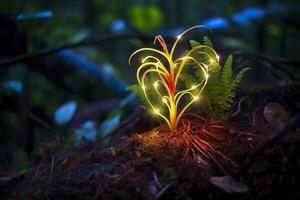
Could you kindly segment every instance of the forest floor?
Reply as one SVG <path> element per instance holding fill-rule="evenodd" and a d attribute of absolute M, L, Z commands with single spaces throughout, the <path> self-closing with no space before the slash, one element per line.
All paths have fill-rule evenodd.
<path fill-rule="evenodd" d="M 233 107 L 235 111 L 227 121 L 209 121 L 198 115 L 190 113 L 186 114 L 176 131 L 170 132 L 167 127 L 163 125 L 147 131 L 136 133 L 124 139 L 119 145 L 101 151 L 100 145 L 101 141 L 86 144 L 76 149 L 68 155 L 57 158 L 53 156 L 40 162 L 37 166 L 25 172 L 1 179 L 0 197 L 12 199 L 151 199 L 270 199 L 300 199 L 299 187 L 300 183 L 300 129 L 296 129 L 299 123 L 299 104 L 300 100 L 299 87 L 291 86 L 282 88 L 275 88 L 257 92 L 249 92 L 240 95 Z"/>

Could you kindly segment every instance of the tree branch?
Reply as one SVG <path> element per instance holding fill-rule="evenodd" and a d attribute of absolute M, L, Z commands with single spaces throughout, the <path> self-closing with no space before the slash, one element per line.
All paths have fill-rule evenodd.
<path fill-rule="evenodd" d="M 235 174 L 235 176 L 238 176 L 239 175 L 253 163 L 258 155 L 262 155 L 260 154 L 269 146 L 273 144 L 277 141 L 278 141 L 288 134 L 290 131 L 296 129 L 300 124 L 300 114 L 298 114 L 290 119 L 286 125 L 282 128 L 274 132 L 273 137 L 259 145 L 258 148 L 245 159 L 241 166 Z"/>
<path fill-rule="evenodd" d="M 280 70 L 286 74 L 291 78 L 296 81 L 299 81 L 299 78 L 292 73 L 290 72 L 280 64 L 281 60 L 277 60 L 272 58 L 269 56 L 263 54 L 257 53 L 248 53 L 240 51 L 237 51 L 233 53 L 235 55 L 245 57 L 257 58 L 265 61 L 271 64 L 271 66 L 272 66 L 277 69 Z M 282 62 L 283 64 L 284 64 L 284 62 Z M 285 64 L 289 64 L 287 63 L 285 63 Z M 296 60 L 295 62 L 297 63 Z"/>
<path fill-rule="evenodd" d="M 62 50 L 73 48 L 76 48 L 84 46 L 95 45 L 101 43 L 109 42 L 115 40 L 122 39 L 135 38 L 139 38 L 143 40 L 148 41 L 152 40 L 154 37 L 150 35 L 145 35 L 132 33 L 129 33 L 125 34 L 104 36 L 94 39 L 63 45 L 53 48 L 49 48 L 32 53 L 22 55 L 15 57 L 10 58 L 0 62 L 0 67 L 2 67 L 15 64 L 21 62 L 37 57 L 44 56 L 58 52 Z"/>

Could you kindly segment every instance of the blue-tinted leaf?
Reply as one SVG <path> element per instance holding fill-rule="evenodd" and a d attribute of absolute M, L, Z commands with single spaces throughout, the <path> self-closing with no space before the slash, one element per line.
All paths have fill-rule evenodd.
<path fill-rule="evenodd" d="M 116 114 L 115 112 L 115 115 L 111 117 L 106 120 L 101 124 L 100 131 L 102 135 L 103 136 L 104 136 L 108 135 L 114 131 L 119 127 L 121 119 L 121 112 L 117 112 Z"/>
<path fill-rule="evenodd" d="M 7 81 L 3 83 L 3 88 L 7 91 L 12 91 L 18 93 L 20 93 L 22 91 L 23 87 L 23 86 L 22 82 L 21 82 L 17 80 L 13 80 L 11 81 Z"/>
<path fill-rule="evenodd" d="M 70 101 L 60 106 L 56 111 L 54 117 L 56 123 L 60 125 L 62 125 L 68 123 L 73 117 L 75 113 L 77 107 L 77 103 L 74 101 Z"/>
<path fill-rule="evenodd" d="M 131 103 L 131 104 L 134 103 L 134 102 L 136 99 L 137 94 L 134 92 L 130 92 L 132 93 L 129 93 L 126 97 L 119 101 L 118 105 L 119 107 L 123 107 Z"/>
<path fill-rule="evenodd" d="M 91 121 L 87 121 L 83 123 L 80 128 L 76 129 L 74 133 L 76 137 L 76 142 L 77 144 L 82 142 L 83 141 L 92 141 L 96 140 L 97 135 L 97 131 L 95 122 Z"/>
<path fill-rule="evenodd" d="M 213 17 L 215 18 L 211 18 L 206 20 L 202 22 L 203 25 L 208 26 L 208 27 L 213 29 L 222 28 L 226 28 L 230 25 L 229 24 L 228 20 L 223 17 Z"/>
<path fill-rule="evenodd" d="M 41 11 L 36 13 L 26 14 L 20 14 L 15 18 L 18 20 L 34 19 L 37 18 L 49 18 L 53 16 L 53 12 L 49 10 L 44 10 L 46 11 Z"/>
<path fill-rule="evenodd" d="M 243 26 L 247 25 L 253 20 L 261 19 L 265 15 L 265 11 L 263 9 L 257 8 L 249 8 L 245 10 L 236 14 L 234 14 L 233 19 L 234 21 L 240 25 L 244 25 Z"/>
<path fill-rule="evenodd" d="M 112 32 L 118 32 L 122 31 L 126 28 L 126 24 L 124 20 L 122 19 L 116 19 L 118 20 L 114 20 L 111 25 L 111 28 Z"/>

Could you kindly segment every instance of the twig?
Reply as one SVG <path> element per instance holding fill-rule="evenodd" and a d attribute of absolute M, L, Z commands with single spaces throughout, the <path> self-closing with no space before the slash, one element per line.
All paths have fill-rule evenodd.
<path fill-rule="evenodd" d="M 0 67 L 11 65 L 37 57 L 39 57 L 55 53 L 65 49 L 76 48 L 84 46 L 95 45 L 101 43 L 109 42 L 115 40 L 122 39 L 135 38 L 139 38 L 143 40 L 149 40 L 149 41 L 153 39 L 153 35 L 147 35 L 132 33 L 126 33 L 128 34 L 124 34 L 104 36 L 94 39 L 83 41 L 79 41 L 81 42 L 67 44 L 52 48 L 48 48 L 32 53 L 22 55 L 4 60 L 4 61 L 0 62 Z"/>
<path fill-rule="evenodd" d="M 251 154 L 246 158 L 239 169 L 235 174 L 236 175 L 238 175 L 246 169 L 254 162 L 255 158 L 259 155 L 269 146 L 273 144 L 277 141 L 281 139 L 289 133 L 289 131 L 293 130 L 300 126 L 300 114 L 298 114 L 289 120 L 289 121 L 283 128 L 278 130 L 274 132 L 273 136 L 268 140 L 264 142 Z"/>
<path fill-rule="evenodd" d="M 46 128 L 47 129 L 52 129 L 52 127 L 45 121 L 33 113 L 32 112 L 28 112 L 28 117 L 35 122 L 40 125 Z"/>
<path fill-rule="evenodd" d="M 153 172 L 154 180 L 157 185 L 159 188 L 160 190 L 162 187 L 162 186 L 158 179 L 157 174 L 154 170 Z"/>
<path fill-rule="evenodd" d="M 252 126 L 256 126 L 256 113 L 259 111 L 260 107 L 257 107 L 254 111 L 252 115 Z"/>
<path fill-rule="evenodd" d="M 159 199 L 161 196 L 162 198 L 162 196 L 167 190 L 168 189 L 170 188 L 171 184 L 167 184 L 156 196 L 155 194 L 155 199 Z"/>
<path fill-rule="evenodd" d="M 238 109 L 232 114 L 231 114 L 230 118 L 234 117 L 235 116 L 240 113 L 241 109 L 241 104 L 245 99 L 245 97 L 244 97 L 240 99 L 238 103 Z"/>
<path fill-rule="evenodd" d="M 50 170 L 50 174 L 48 182 L 51 184 L 52 182 L 52 178 L 54 167 L 54 161 L 55 163 L 54 155 L 52 155 L 51 165 Z"/>

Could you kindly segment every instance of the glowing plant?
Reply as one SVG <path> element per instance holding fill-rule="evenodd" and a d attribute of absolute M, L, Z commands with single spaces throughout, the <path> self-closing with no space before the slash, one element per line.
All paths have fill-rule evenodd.
<path fill-rule="evenodd" d="M 174 54 L 177 44 L 184 35 L 191 30 L 204 26 L 199 25 L 190 28 L 178 35 L 171 49 L 169 50 L 166 43 L 163 38 L 159 35 L 155 37 L 154 42 L 158 41 L 162 48 L 162 50 L 151 48 L 142 48 L 134 52 L 129 59 L 129 64 L 130 64 L 132 57 L 138 53 L 144 52 L 148 54 L 141 60 L 141 63 L 138 67 L 136 74 L 138 83 L 141 88 L 147 102 L 148 102 L 154 113 L 158 115 L 165 120 L 171 131 L 176 129 L 180 119 L 184 113 L 190 106 L 193 103 L 201 98 L 201 94 L 209 78 L 209 67 L 211 64 L 218 65 L 219 61 L 219 57 L 216 53 L 210 46 L 202 44 L 194 47 L 183 55 L 177 58 L 174 58 Z M 189 73 L 188 69 L 194 70 L 195 66 L 202 73 L 198 76 L 197 83 L 188 87 L 181 83 L 179 79 L 185 69 Z M 197 56 L 201 55 L 209 58 L 209 63 L 205 62 L 202 62 L 195 58 L 196 53 Z M 149 96 L 150 90 L 155 90 L 154 94 L 150 95 Z M 206 53 L 208 48 L 211 53 L 210 54 Z M 155 95 L 154 99 L 149 97 Z M 158 98 L 160 101 L 156 102 Z"/>

